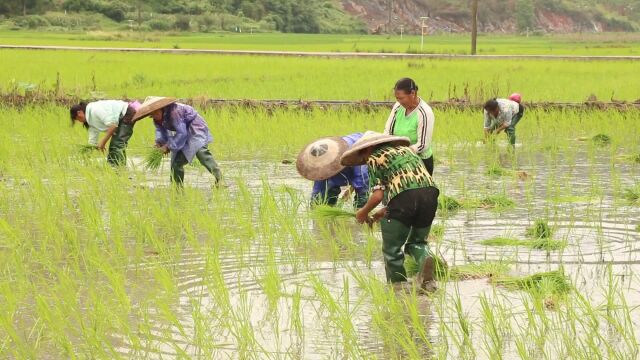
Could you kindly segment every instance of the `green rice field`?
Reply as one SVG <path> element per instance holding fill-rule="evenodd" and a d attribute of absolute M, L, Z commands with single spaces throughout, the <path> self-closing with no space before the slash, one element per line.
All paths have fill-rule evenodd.
<path fill-rule="evenodd" d="M 437 291 L 427 296 L 410 287 L 398 289 L 386 284 L 379 227 L 356 224 L 349 200 L 338 217 L 320 216 L 309 209 L 311 183 L 296 173 L 295 158 L 303 146 L 317 137 L 383 129 L 391 108 L 360 106 L 264 106 L 252 104 L 205 106 L 198 99 L 391 100 L 393 83 L 402 76 L 414 77 L 425 100 L 465 98 L 475 103 L 519 90 L 526 101 L 582 102 L 592 95 L 603 101 L 639 99 L 637 61 L 345 59 L 0 50 L 0 125 L 0 358 L 14 359 L 637 359 L 640 355 L 640 277 L 640 109 L 529 108 L 518 125 L 514 150 L 502 134 L 493 142 L 483 143 L 482 114 L 479 108 L 435 108 L 434 177 L 442 195 L 428 245 L 438 258 Z M 59 102 L 67 96 L 87 99 L 124 97 L 141 100 L 148 95 L 174 96 L 192 100 L 209 125 L 214 141 L 209 147 L 224 173 L 224 186 L 213 187 L 212 177 L 201 165 L 186 166 L 185 188 L 178 192 L 169 182 L 169 158 L 150 160 L 155 128 L 148 118 L 137 123 L 127 151 L 128 166 L 115 170 L 106 163 L 104 154 L 86 149 L 87 133 L 81 126 L 70 127 L 68 107 Z M 415 262 L 407 261 L 408 274 L 415 273 Z M 54 35 L 39 42 L 59 41 Z"/>
<path fill-rule="evenodd" d="M 400 34 L 390 35 L 335 35 L 262 33 L 258 34 L 236 33 L 155 33 L 128 31 L 56 32 L 32 31 L 9 31 L 0 29 L 0 44 L 25 45 L 53 45 L 95 47 L 133 47 L 201 49 L 248 50 L 351 52 L 466 54 L 470 54 L 470 39 L 468 34 L 427 35 L 421 50 L 421 37 L 417 35 Z M 499 54 L 597 55 L 640 56 L 640 36 L 636 33 L 608 33 L 586 34 L 559 34 L 539 36 L 481 34 L 478 39 L 478 54 L 494 55 Z"/>
<path fill-rule="evenodd" d="M 634 101 L 639 98 L 637 83 L 630 80 L 640 69 L 640 61 L 501 60 L 444 59 L 430 60 L 312 58 L 212 55 L 142 54 L 137 53 L 101 52 L 0 50 L 4 71 L 0 72 L 0 88 L 4 93 L 15 92 L 23 94 L 26 90 L 76 96 L 83 98 L 118 97 L 143 98 L 149 95 L 169 95 L 185 98 L 266 99 L 391 100 L 393 95 L 391 90 L 396 80 L 404 76 L 412 76 L 420 87 L 420 95 L 427 100 L 446 100 L 452 98 L 468 98 L 478 103 L 494 96 L 506 96 L 515 90 L 522 93 L 525 101 L 585 101 L 592 95 L 603 101 L 618 100 Z"/>

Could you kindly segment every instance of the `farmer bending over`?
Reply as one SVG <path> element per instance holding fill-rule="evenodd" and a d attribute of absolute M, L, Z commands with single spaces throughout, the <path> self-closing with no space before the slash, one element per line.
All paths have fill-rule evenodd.
<path fill-rule="evenodd" d="M 359 223 L 381 221 L 381 229 L 383 241 L 383 251 L 387 282 L 400 283 L 407 280 L 404 265 L 404 253 L 413 257 L 418 265 L 417 284 L 424 290 L 435 290 L 434 273 L 435 263 L 426 241 L 437 209 L 439 192 L 420 157 L 409 148 L 410 142 L 408 138 L 381 134 L 367 131 L 340 159 L 343 166 L 353 166 L 367 164 L 371 194 L 365 206 L 357 212 L 356 218 Z M 382 202 L 385 206 L 369 218 L 369 213 Z"/>
<path fill-rule="evenodd" d="M 356 141 L 362 137 L 362 133 L 356 133 L 341 137 L 327 137 L 316 140 L 307 145 L 298 155 L 296 166 L 299 174 L 305 178 L 314 182 L 311 198 L 312 205 L 321 203 L 336 206 L 343 186 L 350 187 L 344 195 L 349 196 L 351 188 L 355 191 L 354 208 L 362 208 L 368 199 L 368 178 L 367 167 L 364 165 L 345 167 L 340 164 L 340 158 L 344 152 L 350 148 Z"/>
<path fill-rule="evenodd" d="M 514 147 L 516 139 L 515 127 L 521 118 L 524 112 L 524 106 L 521 111 L 520 104 L 512 100 L 506 99 L 494 99 L 496 98 L 486 101 L 484 108 L 484 126 L 485 142 L 491 134 L 498 134 L 504 130 L 508 137 L 510 144 Z"/>
<path fill-rule="evenodd" d="M 76 121 L 81 123 L 89 132 L 89 144 L 95 146 L 101 151 L 105 150 L 107 142 L 109 142 L 107 161 L 110 165 L 115 166 L 126 165 L 126 148 L 129 140 L 133 133 L 133 123 L 132 118 L 140 104 L 136 102 L 129 103 L 124 101 L 114 100 L 103 100 L 87 103 L 82 102 L 70 108 L 71 124 L 74 125 Z M 105 136 L 98 142 L 99 134 L 105 131 Z"/>
<path fill-rule="evenodd" d="M 179 186 L 183 186 L 184 176 L 184 166 L 192 161 L 195 156 L 199 161 L 216 178 L 216 185 L 221 179 L 221 172 L 207 145 L 213 140 L 205 120 L 190 106 L 176 102 L 175 98 L 161 97 L 148 97 L 133 117 L 134 121 L 149 116 L 153 119 L 156 130 L 156 147 L 160 148 L 165 154 L 171 152 L 171 181 Z"/>

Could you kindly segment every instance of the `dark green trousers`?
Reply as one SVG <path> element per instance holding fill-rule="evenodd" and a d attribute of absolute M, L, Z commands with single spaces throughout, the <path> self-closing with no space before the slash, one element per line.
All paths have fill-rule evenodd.
<path fill-rule="evenodd" d="M 133 132 L 133 124 L 127 124 L 121 120 L 119 124 L 110 141 L 107 157 L 107 161 L 110 165 L 115 166 L 126 166 L 126 149 L 128 142 L 132 136 Z"/>
<path fill-rule="evenodd" d="M 383 240 L 383 252 L 385 267 L 387 281 L 393 283 L 406 281 L 407 277 L 404 265 L 404 261 L 405 253 L 413 257 L 417 264 L 419 270 L 423 267 L 425 260 L 429 254 L 429 248 L 427 242 L 427 238 L 430 231 L 430 227 L 420 228 L 409 227 L 397 220 L 385 218 L 381 222 L 381 229 Z M 404 253 L 402 248 L 404 245 Z"/>
<path fill-rule="evenodd" d="M 222 176 L 218 165 L 208 147 L 205 146 L 196 152 L 195 156 L 199 161 L 215 178 L 217 183 L 221 180 Z M 184 166 L 188 164 L 188 161 L 182 152 L 182 150 L 175 155 L 171 164 L 171 178 L 172 182 L 179 186 L 182 186 L 184 181 Z"/>

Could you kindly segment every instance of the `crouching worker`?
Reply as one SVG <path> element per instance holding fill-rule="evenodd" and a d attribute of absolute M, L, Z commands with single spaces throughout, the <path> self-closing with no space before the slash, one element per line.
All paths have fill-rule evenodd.
<path fill-rule="evenodd" d="M 413 257 L 418 265 L 417 283 L 423 290 L 435 290 L 434 276 L 435 262 L 428 247 L 427 240 L 437 207 L 439 193 L 421 158 L 409 148 L 410 142 L 408 138 L 381 134 L 367 131 L 340 159 L 343 166 L 353 166 L 367 164 L 371 194 L 365 206 L 357 212 L 356 218 L 359 223 L 380 221 L 383 241 L 383 251 L 387 281 L 394 283 L 407 281 L 404 265 L 405 253 Z M 382 202 L 385 206 L 370 218 L 368 214 Z"/>
<path fill-rule="evenodd" d="M 107 161 L 112 166 L 122 166 L 126 165 L 126 148 L 133 133 L 133 123 L 132 119 L 137 109 L 141 105 L 137 102 L 128 103 L 124 101 L 116 100 L 103 100 L 87 103 L 82 102 L 70 108 L 71 123 L 74 125 L 76 121 L 81 123 L 89 132 L 89 138 L 88 143 L 103 151 L 106 149 L 107 142 L 109 142 Z M 98 141 L 101 132 L 105 132 L 105 136 Z"/>
<path fill-rule="evenodd" d="M 214 176 L 217 184 L 221 181 L 221 172 L 207 145 L 213 140 L 206 122 L 195 109 L 190 106 L 176 102 L 176 99 L 167 97 L 148 97 L 133 117 L 134 122 L 149 115 L 153 120 L 156 130 L 156 147 L 160 148 L 165 154 L 171 152 L 171 181 L 179 186 L 183 186 L 184 176 L 184 166 L 192 161 L 194 157 Z"/>
<path fill-rule="evenodd" d="M 514 147 L 516 142 L 515 127 L 524 114 L 524 108 L 518 102 L 508 99 L 496 99 L 494 98 L 487 101 L 484 106 L 484 126 L 485 142 L 493 133 L 498 134 L 503 131 L 506 133 L 510 144 Z"/>
<path fill-rule="evenodd" d="M 345 195 L 349 195 L 352 188 L 354 192 L 354 208 L 362 208 L 368 199 L 368 177 L 366 165 L 345 167 L 340 164 L 340 159 L 343 153 L 351 147 L 356 141 L 362 137 L 362 133 L 357 133 L 341 137 L 327 137 L 316 140 L 305 146 L 298 156 L 296 166 L 299 174 L 305 178 L 314 181 L 310 204 L 326 204 L 334 207 L 339 199 L 343 187 L 349 187 Z"/>

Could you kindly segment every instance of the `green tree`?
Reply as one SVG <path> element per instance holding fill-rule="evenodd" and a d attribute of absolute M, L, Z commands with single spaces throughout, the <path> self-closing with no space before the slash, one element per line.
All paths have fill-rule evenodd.
<path fill-rule="evenodd" d="M 534 28 L 535 18 L 535 11 L 533 2 L 530 0 L 518 0 L 516 7 L 516 20 L 517 30 L 520 32 L 524 32 L 528 30 Z"/>

